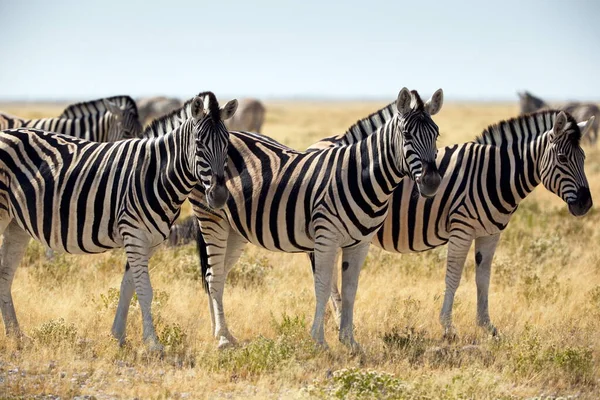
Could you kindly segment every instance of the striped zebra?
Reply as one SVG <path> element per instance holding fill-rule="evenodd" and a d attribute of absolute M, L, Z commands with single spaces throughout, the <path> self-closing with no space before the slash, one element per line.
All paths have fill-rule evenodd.
<path fill-rule="evenodd" d="M 570 114 L 577 122 L 584 122 L 595 116 L 595 119 L 589 132 L 584 138 L 585 142 L 591 145 L 595 145 L 598 139 L 598 133 L 600 129 L 600 108 L 597 104 L 589 103 L 571 102 L 559 108 L 562 110 Z M 517 92 L 520 103 L 521 114 L 525 114 L 537 111 L 547 110 L 551 107 L 543 100 L 533 95 L 527 91 L 522 92 Z"/>
<path fill-rule="evenodd" d="M 143 130 L 138 120 L 135 102 L 128 96 L 116 96 L 74 104 L 66 108 L 58 118 L 26 119 L 15 117 L 0 113 L 0 130 L 27 127 L 68 135 L 96 142 L 112 142 L 123 139 L 140 137 Z"/>
<path fill-rule="evenodd" d="M 372 133 L 395 115 L 396 111 L 396 102 L 392 102 L 383 108 L 358 121 L 353 125 L 343 134 L 331 136 L 311 146 L 308 150 L 325 149 L 334 145 L 338 146 L 346 144 L 352 144 Z M 196 241 L 199 232 L 198 221 L 195 215 L 192 215 L 173 225 L 167 243 L 170 246 L 181 246 Z"/>
<path fill-rule="evenodd" d="M 238 103 L 234 100 L 221 109 L 213 93 L 205 92 L 194 98 L 191 104 L 191 117 L 182 122 L 176 113 L 154 122 L 146 131 L 146 136 L 158 136 L 144 139 L 132 139 L 109 143 L 99 143 L 31 128 L 10 129 L 0 132 L 0 230 L 4 235 L 0 255 L 0 306 L 7 334 L 21 335 L 11 295 L 11 286 L 15 271 L 31 236 L 52 249 L 75 253 L 98 253 L 124 246 L 127 257 L 126 278 L 130 280 L 132 290 L 123 297 L 131 298 L 135 287 L 142 311 L 144 339 L 151 349 L 160 349 L 151 314 L 152 289 L 147 268 L 148 260 L 158 245 L 164 241 L 174 220 L 178 217 L 181 205 L 195 186 L 201 185 L 207 193 L 208 206 L 216 208 L 223 207 L 228 195 L 224 180 L 229 134 L 223 122 L 235 112 Z M 113 327 L 113 334 L 122 342 L 125 337 L 125 325 Z M 178 127 L 171 130 L 172 120 L 177 120 Z"/>
<path fill-rule="evenodd" d="M 438 168 L 443 177 L 438 194 L 426 199 L 415 196 L 415 188 L 412 180 L 404 179 L 394 192 L 385 221 L 373 240 L 373 244 L 387 251 L 399 253 L 421 252 L 448 244 L 445 296 L 440 318 L 446 338 L 455 337 L 455 330 L 452 324 L 452 309 L 454 296 L 460 281 L 464 264 L 471 245 L 475 240 L 476 283 L 477 287 L 477 323 L 496 335 L 496 329 L 489 319 L 488 296 L 492 260 L 501 234 L 521 201 L 541 183 L 550 191 L 564 200 L 573 216 L 585 215 L 593 204 L 584 170 L 584 153 L 580 146 L 580 140 L 591 128 L 594 118 L 579 124 L 567 113 L 553 110 L 535 113 L 500 122 L 488 128 L 473 142 L 441 148 L 437 158 Z M 342 305 L 334 274 L 331 299 L 338 316 Z M 334 140 L 327 139 L 314 145 L 317 149 L 336 145 Z M 340 146 L 361 138 L 348 136 L 340 139 Z"/>
<path fill-rule="evenodd" d="M 315 253 L 315 280 L 316 306 L 311 335 L 318 344 L 326 346 L 323 322 L 337 248 L 343 248 L 343 306 L 340 333 L 340 341 L 355 351 L 358 347 L 353 334 L 353 309 L 359 274 L 372 237 L 385 218 L 388 200 L 395 187 L 406 174 L 415 180 L 421 196 L 430 196 L 435 193 L 441 179 L 435 165 L 436 143 L 439 130 L 430 117 L 439 111 L 443 102 L 443 93 L 440 88 L 425 104 L 416 92 L 409 92 L 405 87 L 399 93 L 393 118 L 364 140 L 354 145 L 304 152 L 296 151 L 255 133 L 232 132 L 228 168 L 230 197 L 225 208 L 219 212 L 208 212 L 200 192 L 190 196 L 202 233 L 198 238 L 200 244 L 202 273 L 209 295 L 209 302 L 215 337 L 219 340 L 219 348 L 237 342 L 226 326 L 222 302 L 226 275 L 236 261 L 247 242 L 274 251 Z"/>

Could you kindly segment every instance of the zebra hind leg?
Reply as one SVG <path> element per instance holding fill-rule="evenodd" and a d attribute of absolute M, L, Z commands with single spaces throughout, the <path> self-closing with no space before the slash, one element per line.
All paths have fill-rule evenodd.
<path fill-rule="evenodd" d="M 369 250 L 370 242 L 366 242 L 355 247 L 343 249 L 342 262 L 342 307 L 339 337 L 341 342 L 350 348 L 353 353 L 361 352 L 360 346 L 356 341 L 354 337 L 353 315 L 354 311 L 354 306 L 358 284 L 359 275 Z"/>
<path fill-rule="evenodd" d="M 1 263 L 0 266 L 0 307 L 4 323 L 7 336 L 13 336 L 19 338 L 23 336 L 18 323 L 11 292 L 12 284 L 15 272 L 25 252 L 27 245 L 30 240 L 29 234 L 25 231 L 13 220 L 9 222 L 4 221 L 0 222 L 0 229 L 4 231 L 3 240 L 0 250 Z"/>
<path fill-rule="evenodd" d="M 111 331 L 113 336 L 119 341 L 119 345 L 122 346 L 125 344 L 126 336 L 126 326 L 129 308 L 134 292 L 134 282 L 129 263 L 127 263 L 121 284 L 119 300 L 113 324 Z"/>
<path fill-rule="evenodd" d="M 500 236 L 500 234 L 490 236 L 480 237 L 475 240 L 476 283 L 477 287 L 477 321 L 478 325 L 487 329 L 493 336 L 497 336 L 497 328 L 490 322 L 489 312 L 488 297 L 492 262 Z"/>
<path fill-rule="evenodd" d="M 148 261 L 152 253 L 147 244 L 140 240 L 131 236 L 124 236 L 125 248 L 133 282 L 140 306 L 142 315 L 143 329 L 143 339 L 150 351 L 154 351 L 162 353 L 163 347 L 156 334 L 151 311 L 151 305 L 153 297 L 153 291 L 149 276 L 148 265 Z"/>
<path fill-rule="evenodd" d="M 472 236 L 462 231 L 458 234 L 452 234 L 449 241 L 448 246 L 447 266 L 445 282 L 446 286 L 443 305 L 440 315 L 440 321 L 444 329 L 444 338 L 450 340 L 455 340 L 457 336 L 452 320 L 452 311 L 455 293 L 460 283 L 462 273 L 465 261 L 472 242 Z"/>

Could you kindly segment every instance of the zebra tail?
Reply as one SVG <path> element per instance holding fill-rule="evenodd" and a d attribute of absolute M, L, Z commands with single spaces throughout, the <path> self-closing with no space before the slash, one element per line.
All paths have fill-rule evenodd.
<path fill-rule="evenodd" d="M 205 242 L 200 228 L 196 229 L 196 241 L 200 262 L 201 274 L 201 278 L 204 289 L 207 294 L 209 293 L 208 280 L 207 282 L 206 275 L 209 267 L 208 262 L 208 256 L 206 248 L 206 242 Z"/>

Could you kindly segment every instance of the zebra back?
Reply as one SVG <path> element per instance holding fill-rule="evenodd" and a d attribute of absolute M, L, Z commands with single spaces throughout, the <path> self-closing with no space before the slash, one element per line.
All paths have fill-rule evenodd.
<path fill-rule="evenodd" d="M 323 139 L 311 145 L 307 150 L 316 150 L 336 146 L 342 146 L 359 142 L 371 134 L 373 134 L 378 128 L 382 126 L 394 116 L 396 108 L 394 101 L 386 106 L 376 111 L 365 118 L 359 120 L 347 130 L 344 134 L 334 135 Z"/>
<path fill-rule="evenodd" d="M 139 117 L 137 106 L 134 100 L 130 96 L 123 95 L 119 96 L 115 96 L 77 103 L 68 106 L 59 116 L 59 118 L 68 119 L 74 119 L 87 118 L 94 119 L 100 118 L 110 111 L 105 105 L 105 101 L 112 103 L 122 111 L 122 117 L 121 126 L 122 136 L 117 139 L 140 137 L 143 130 Z"/>

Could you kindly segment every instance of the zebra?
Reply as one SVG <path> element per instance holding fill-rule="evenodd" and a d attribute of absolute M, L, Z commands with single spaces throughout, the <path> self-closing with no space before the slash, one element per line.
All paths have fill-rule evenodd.
<path fill-rule="evenodd" d="M 194 187 L 201 185 L 206 192 L 208 205 L 214 208 L 222 208 L 228 196 L 224 178 L 229 139 L 223 120 L 234 114 L 238 102 L 232 100 L 220 109 L 213 92 L 202 92 L 190 102 L 191 117 L 182 122 L 176 113 L 155 121 L 145 132 L 149 138 L 124 140 L 110 143 L 99 143 L 32 128 L 9 129 L 0 132 L 0 233 L 4 234 L 0 255 L 0 307 L 7 334 L 21 336 L 11 294 L 11 286 L 15 271 L 31 236 L 52 249 L 75 253 L 100 253 L 115 248 L 124 247 L 127 255 L 126 278 L 130 280 L 132 291 L 124 295 L 131 300 L 134 286 L 142 312 L 144 340 L 153 351 L 162 348 L 157 338 L 150 309 L 152 294 L 147 264 L 156 247 L 166 239 L 173 221 L 179 216 L 181 206 Z M 125 325 L 113 327 L 113 335 L 122 343 L 125 337 Z M 177 119 L 178 128 L 170 129 L 171 119 Z"/>
<path fill-rule="evenodd" d="M 488 305 L 488 295 L 492 260 L 501 234 L 521 201 L 541 183 L 550 191 L 563 199 L 567 203 L 570 213 L 576 216 L 584 215 L 592 206 L 592 199 L 584 169 L 584 153 L 580 146 L 580 139 L 588 133 L 593 125 L 593 117 L 586 122 L 577 123 L 575 119 L 564 111 L 550 110 L 526 115 L 500 122 L 489 127 L 473 142 L 453 145 L 440 149 L 437 159 L 438 168 L 443 177 L 438 194 L 426 199 L 415 196 L 414 182 L 404 178 L 394 192 L 385 221 L 373 239 L 373 244 L 387 251 L 399 253 L 421 252 L 448 244 L 448 253 L 446 271 L 446 289 L 440 319 L 446 339 L 456 338 L 456 331 L 452 323 L 452 309 L 455 293 L 460 281 L 464 264 L 471 245 L 475 240 L 476 283 L 477 287 L 477 323 L 496 336 L 497 330 L 490 320 Z M 334 310 L 340 319 L 341 300 L 334 273 L 331 297 Z M 334 140 L 326 139 L 310 147 L 319 148 L 336 145 Z M 361 137 L 340 138 L 340 147 Z"/>
<path fill-rule="evenodd" d="M 398 95 L 394 117 L 366 139 L 354 145 L 317 151 L 298 152 L 256 133 L 232 131 L 228 168 L 230 197 L 223 211 L 209 211 L 199 191 L 189 197 L 200 223 L 201 233 L 198 237 L 201 259 L 202 276 L 208 293 L 214 333 L 222 348 L 236 343 L 225 322 L 222 299 L 226 275 L 248 242 L 273 251 L 294 252 L 314 252 L 316 261 L 314 283 L 316 298 L 315 314 L 311 334 L 318 345 L 326 347 L 323 322 L 336 250 L 343 247 L 343 288 L 344 302 L 339 339 L 354 351 L 360 348 L 353 335 L 353 309 L 359 273 L 372 237 L 385 217 L 389 196 L 402 177 L 408 175 L 417 182 L 417 188 L 422 196 L 434 195 L 441 179 L 435 165 L 436 141 L 440 131 L 431 118 L 440 110 L 443 102 L 443 91 L 439 90 L 424 104 L 417 92 L 403 88 Z"/>
<path fill-rule="evenodd" d="M 0 113 L 0 130 L 10 129 L 22 127 L 29 127 L 68 135 L 96 142 L 112 142 L 123 139 L 140 137 L 143 130 L 139 122 L 135 104 L 129 96 L 116 96 L 69 105 L 57 118 L 25 119 Z"/>
<path fill-rule="evenodd" d="M 264 120 L 266 110 L 264 106 L 259 100 L 251 98 L 240 99 L 240 101 L 238 110 L 235 115 L 226 125 L 230 131 L 247 131 L 260 133 Z"/>
<path fill-rule="evenodd" d="M 576 121 L 581 122 L 588 121 L 591 117 L 595 117 L 594 122 L 590 131 L 584 138 L 587 143 L 591 145 L 595 145 L 598 139 L 598 134 L 600 127 L 600 107 L 592 103 L 588 103 L 570 102 L 560 108 L 561 110 L 565 111 L 575 118 Z M 521 115 L 541 110 L 551 109 L 550 107 L 546 102 L 527 91 L 522 92 L 517 92 L 520 102 Z"/>
<path fill-rule="evenodd" d="M 329 137 L 311 146 L 308 150 L 323 149 L 336 145 L 339 146 L 356 142 L 373 132 L 394 116 L 396 111 L 396 102 L 392 102 L 385 107 L 356 122 L 349 130 L 342 134 Z M 167 242 L 168 246 L 181 246 L 196 241 L 197 235 L 200 233 L 197 219 L 194 215 L 190 215 L 181 221 L 173 225 Z"/>
<path fill-rule="evenodd" d="M 155 97 L 143 98 L 137 100 L 137 107 L 139 114 L 139 118 L 142 124 L 145 125 L 149 123 L 153 120 L 162 116 L 170 113 L 182 107 L 182 103 L 179 99 L 162 96 Z"/>

